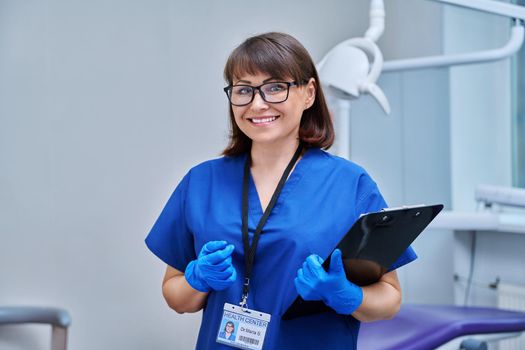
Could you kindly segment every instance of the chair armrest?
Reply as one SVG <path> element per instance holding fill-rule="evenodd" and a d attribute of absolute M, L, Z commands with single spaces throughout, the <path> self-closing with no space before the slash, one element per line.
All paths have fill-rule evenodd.
<path fill-rule="evenodd" d="M 60 327 L 63 328 L 68 328 L 71 323 L 71 317 L 67 311 L 59 308 L 41 307 L 18 306 L 16 307 L 0 307 L 0 325 L 27 323 L 42 323 Z"/>

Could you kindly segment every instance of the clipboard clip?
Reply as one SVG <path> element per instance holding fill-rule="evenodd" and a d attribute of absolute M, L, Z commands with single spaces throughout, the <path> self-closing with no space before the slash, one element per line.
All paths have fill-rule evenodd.
<path fill-rule="evenodd" d="M 410 209 L 425 207 L 427 205 L 423 204 L 418 204 L 416 205 L 404 205 L 399 207 L 395 207 L 383 208 L 378 212 L 385 212 Z M 361 217 L 369 214 L 371 213 L 361 213 L 359 217 L 361 218 Z"/>
<path fill-rule="evenodd" d="M 404 205 L 399 207 L 385 208 L 381 209 L 381 212 L 393 211 L 398 210 L 409 209 L 418 208 L 426 206 L 425 204 L 419 204 L 415 205 Z"/>

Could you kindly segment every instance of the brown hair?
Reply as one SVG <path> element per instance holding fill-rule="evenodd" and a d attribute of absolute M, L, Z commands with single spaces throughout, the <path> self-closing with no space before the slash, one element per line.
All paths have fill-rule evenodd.
<path fill-rule="evenodd" d="M 327 149 L 333 144 L 335 135 L 332 120 L 322 90 L 314 63 L 306 49 L 293 37 L 287 34 L 275 32 L 270 32 L 248 38 L 231 53 L 227 61 L 224 71 L 224 77 L 228 84 L 232 85 L 235 78 L 239 78 L 246 74 L 253 74 L 264 73 L 276 78 L 291 78 L 297 82 L 307 81 L 311 78 L 315 78 L 316 86 L 315 99 L 313 105 L 303 112 L 300 125 L 299 138 L 305 147 L 316 147 Z M 251 147 L 251 140 L 238 127 L 235 121 L 233 111 L 230 104 L 230 127 L 229 144 L 222 154 L 226 156 L 238 155 L 249 151 Z"/>

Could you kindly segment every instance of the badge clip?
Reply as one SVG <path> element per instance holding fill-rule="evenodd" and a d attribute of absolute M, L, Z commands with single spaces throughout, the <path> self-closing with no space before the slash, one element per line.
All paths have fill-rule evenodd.
<path fill-rule="evenodd" d="M 244 312 L 245 311 L 248 309 L 248 305 L 247 303 L 249 287 L 250 280 L 249 278 L 245 278 L 244 284 L 243 287 L 243 293 L 241 301 L 239 304 L 242 308 Z"/>

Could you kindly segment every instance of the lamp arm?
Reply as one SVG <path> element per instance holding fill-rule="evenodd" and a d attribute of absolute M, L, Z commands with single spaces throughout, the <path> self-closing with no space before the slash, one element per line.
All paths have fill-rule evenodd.
<path fill-rule="evenodd" d="M 511 35 L 507 43 L 502 47 L 497 49 L 480 51 L 469 53 L 434 56 L 406 59 L 385 61 L 383 67 L 383 72 L 418 69 L 434 67 L 443 67 L 455 65 L 462 65 L 487 62 L 500 60 L 509 57 L 518 51 L 521 47 L 524 40 L 524 27 L 518 20 L 511 30 Z"/>
<path fill-rule="evenodd" d="M 383 0 L 371 0 L 370 11 L 370 26 L 363 37 L 372 42 L 376 42 L 383 33 L 385 26 L 385 13 L 384 4 Z M 316 66 L 317 70 L 320 70 L 325 63 L 327 58 L 334 49 L 339 46 L 347 45 L 351 42 L 356 38 L 352 38 L 341 42 L 338 44 L 323 57 Z"/>
<path fill-rule="evenodd" d="M 476 10 L 511 18 L 525 20 L 525 7 L 518 5 L 506 3 L 501 1 L 487 0 L 432 0 L 439 2 L 452 5 Z"/>
<path fill-rule="evenodd" d="M 385 12 L 383 0 L 371 0 L 370 11 L 370 26 L 366 32 L 364 37 L 374 42 L 376 42 L 383 33 L 385 26 Z"/>
<path fill-rule="evenodd" d="M 461 65 L 488 62 L 500 60 L 509 57 L 517 52 L 522 46 L 524 39 L 524 35 L 525 7 L 494 0 L 431 0 L 442 3 L 471 9 L 511 18 L 515 21 L 511 31 L 511 35 L 506 45 L 498 49 L 480 51 L 469 53 L 445 55 L 388 61 L 384 62 L 383 72 L 428 68 L 433 67 L 443 67 L 455 65 Z"/>

